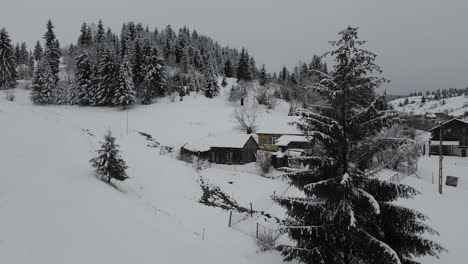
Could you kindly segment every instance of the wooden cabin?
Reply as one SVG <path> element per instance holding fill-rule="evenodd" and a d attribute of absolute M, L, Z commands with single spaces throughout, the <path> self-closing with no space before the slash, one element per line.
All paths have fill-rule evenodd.
<path fill-rule="evenodd" d="M 430 142 L 430 155 L 439 155 L 440 135 L 441 130 L 442 132 L 442 151 L 443 155 L 452 156 L 456 156 L 467 157 L 468 147 L 468 121 L 457 119 L 454 118 L 435 127 L 429 130 L 432 135 Z"/>
<path fill-rule="evenodd" d="M 260 149 L 259 145 L 251 135 L 228 135 L 230 136 L 214 137 L 208 137 L 195 141 L 189 142 L 182 147 L 180 153 L 182 157 L 189 158 L 196 156 L 214 163 L 221 164 L 243 164 L 256 161 L 256 152 Z"/>

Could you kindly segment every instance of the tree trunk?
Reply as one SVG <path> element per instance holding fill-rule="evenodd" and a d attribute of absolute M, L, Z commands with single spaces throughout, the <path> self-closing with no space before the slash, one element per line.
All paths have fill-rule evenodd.
<path fill-rule="evenodd" d="M 241 98 L 241 102 L 240 100 L 241 104 L 242 107 L 244 104 L 244 98 Z"/>

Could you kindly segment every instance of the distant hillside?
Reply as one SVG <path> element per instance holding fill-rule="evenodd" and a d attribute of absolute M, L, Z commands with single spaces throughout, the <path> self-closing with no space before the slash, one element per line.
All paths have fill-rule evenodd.
<path fill-rule="evenodd" d="M 426 114 L 432 114 L 436 113 L 445 112 L 451 115 L 456 116 L 462 116 L 466 112 L 468 112 L 468 97 L 463 95 L 447 98 L 438 99 L 434 99 L 434 96 L 430 95 L 431 96 L 413 96 L 404 98 L 400 98 L 389 102 L 390 106 L 391 104 L 395 110 L 408 114 L 413 115 Z"/>

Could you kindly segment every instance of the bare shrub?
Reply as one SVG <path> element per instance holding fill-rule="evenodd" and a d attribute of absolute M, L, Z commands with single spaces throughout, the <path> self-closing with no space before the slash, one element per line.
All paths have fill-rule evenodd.
<path fill-rule="evenodd" d="M 238 84 L 233 85 L 230 92 L 229 96 L 229 100 L 233 102 L 240 100 L 241 105 L 244 105 L 244 101 L 248 96 L 249 90 L 251 90 L 253 86 L 253 82 L 242 81 L 238 81 Z"/>
<path fill-rule="evenodd" d="M 272 228 L 266 227 L 264 228 L 261 229 L 263 230 L 259 230 L 259 232 L 257 240 L 257 246 L 259 247 L 260 251 L 266 251 L 274 249 L 276 246 L 276 242 L 280 235 L 280 233 L 276 230 Z"/>
<path fill-rule="evenodd" d="M 265 86 L 255 85 L 255 89 L 254 92 L 253 97 L 257 100 L 258 104 L 263 105 L 268 105 L 269 89 L 269 87 Z"/>
<path fill-rule="evenodd" d="M 192 165 L 197 172 L 198 172 L 208 167 L 208 162 L 204 159 L 200 158 L 196 156 L 192 156 Z"/>
<path fill-rule="evenodd" d="M 256 154 L 256 158 L 257 164 L 263 174 L 267 174 L 269 171 L 271 166 L 272 160 L 272 155 L 270 152 L 266 151 L 259 150 Z"/>
<path fill-rule="evenodd" d="M 238 127 L 240 130 L 246 132 L 247 134 L 251 134 L 255 132 L 257 127 L 257 110 L 256 106 L 251 106 L 253 107 L 247 107 L 237 108 L 234 112 L 234 117 Z"/>

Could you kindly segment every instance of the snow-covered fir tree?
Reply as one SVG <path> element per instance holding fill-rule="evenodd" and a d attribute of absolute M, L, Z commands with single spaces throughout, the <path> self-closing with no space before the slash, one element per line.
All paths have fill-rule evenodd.
<path fill-rule="evenodd" d="M 237 76 L 238 80 L 241 80 L 250 81 L 253 79 L 253 75 L 251 67 L 250 62 L 249 56 L 246 50 L 243 48 L 241 52 L 238 64 L 237 72 Z"/>
<path fill-rule="evenodd" d="M 225 77 L 230 78 L 234 77 L 234 71 L 232 63 L 230 59 L 226 60 L 226 61 L 224 65 L 224 73 Z"/>
<path fill-rule="evenodd" d="M 167 83 L 166 78 L 164 67 L 164 59 L 158 56 L 158 51 L 155 49 L 153 49 L 151 56 L 146 57 L 145 66 L 144 73 L 145 71 L 145 83 L 143 89 L 143 97 L 142 104 L 151 104 L 152 100 L 158 96 L 164 96 Z"/>
<path fill-rule="evenodd" d="M 5 88 L 10 88 L 14 86 L 17 76 L 16 65 L 16 61 L 15 56 L 9 35 L 4 27 L 0 31 L 0 89 Z"/>
<path fill-rule="evenodd" d="M 57 86 L 56 76 L 53 72 L 50 65 L 45 58 L 43 58 L 39 61 L 38 66 L 34 74 L 32 90 L 31 91 L 30 98 L 33 103 L 40 104 L 49 104 L 53 103 L 54 98 L 53 97 L 54 91 Z"/>
<path fill-rule="evenodd" d="M 37 61 L 39 61 L 42 55 L 43 51 L 40 41 L 37 41 L 34 49 L 33 56 L 34 54 L 34 59 Z"/>
<path fill-rule="evenodd" d="M 218 86 L 216 73 L 211 64 L 211 62 L 206 69 L 205 78 L 203 86 L 204 92 L 206 97 L 211 98 L 216 97 L 219 93 L 219 86 Z"/>
<path fill-rule="evenodd" d="M 138 87 L 143 83 L 145 75 L 144 68 L 144 61 L 145 59 L 143 55 L 142 45 L 138 39 L 137 39 L 134 44 L 131 60 L 132 64 L 132 69 L 133 81 L 136 87 Z"/>
<path fill-rule="evenodd" d="M 95 76 L 95 66 L 90 54 L 87 52 L 80 55 L 76 58 L 76 86 L 78 90 L 77 97 L 77 103 L 83 105 L 93 105 L 95 96 L 95 87 L 96 81 L 94 80 Z"/>
<path fill-rule="evenodd" d="M 120 155 L 118 147 L 119 147 L 115 142 L 115 137 L 113 137 L 110 130 L 109 130 L 105 136 L 100 149 L 97 152 L 98 156 L 90 160 L 90 162 L 96 173 L 99 178 L 110 183 L 112 179 L 123 181 L 128 178 L 126 171 L 128 167 L 126 163 Z"/>
<path fill-rule="evenodd" d="M 127 106 L 135 103 L 135 93 L 134 86 L 131 75 L 131 69 L 129 60 L 127 56 L 125 56 L 121 64 L 119 72 L 118 85 L 114 93 L 114 96 L 112 101 L 114 106 L 123 106 L 124 110 Z"/>
<path fill-rule="evenodd" d="M 54 27 L 50 19 L 47 24 L 47 30 L 43 37 L 45 41 L 44 47 L 43 54 L 44 63 L 48 64 L 48 67 L 55 78 L 55 82 L 58 82 L 59 78 L 58 74 L 59 72 L 60 56 L 60 46 L 58 41 L 53 30 Z"/>
<path fill-rule="evenodd" d="M 93 105 L 101 106 L 108 105 L 112 105 L 112 100 L 114 97 L 115 88 L 118 86 L 119 66 L 116 56 L 112 51 L 106 48 L 101 57 L 98 67 L 98 84 L 96 88 L 96 91 L 93 97 Z"/>
<path fill-rule="evenodd" d="M 263 63 L 261 70 L 260 69 L 259 79 L 259 83 L 261 86 L 265 86 L 268 80 L 268 75 L 266 71 L 265 65 Z"/>
<path fill-rule="evenodd" d="M 282 245 L 281 248 L 286 260 L 296 259 L 305 263 L 419 263 L 413 258 L 424 255 L 435 255 L 444 250 L 440 245 L 422 236 L 425 232 L 435 234 L 435 231 L 424 223 L 425 216 L 419 212 L 396 205 L 394 201 L 400 198 L 411 198 L 419 193 L 414 188 L 396 183 L 382 181 L 373 175 L 376 171 L 371 168 L 373 157 L 392 144 L 392 140 L 375 136 L 382 128 L 391 126 L 398 121 L 396 113 L 386 109 L 385 100 L 375 95 L 374 91 L 385 79 L 370 74 L 382 72 L 374 62 L 376 55 L 363 49 L 364 42 L 357 38 L 357 28 L 349 27 L 340 33 L 340 39 L 331 43 L 335 49 L 327 54 L 333 57 L 335 65 L 331 74 L 322 73 L 324 79 L 310 87 L 328 98 L 329 107 L 315 107 L 311 109 L 302 109 L 295 112 L 302 118 L 295 124 L 313 144 L 319 144 L 323 149 L 323 155 L 301 157 L 300 161 L 306 163 L 310 169 L 287 174 L 290 182 L 304 193 L 306 197 L 275 197 L 276 202 L 287 209 L 289 218 L 284 228 L 296 245 Z"/>

